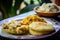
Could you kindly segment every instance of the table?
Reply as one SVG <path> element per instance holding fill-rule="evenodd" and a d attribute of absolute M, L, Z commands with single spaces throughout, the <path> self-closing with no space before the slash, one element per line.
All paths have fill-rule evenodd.
<path fill-rule="evenodd" d="M 18 19 L 22 19 L 32 14 L 36 14 L 35 13 L 34 11 L 32 11 L 19 15 L 9 18 L 5 19 L 1 21 L 0 20 L 0 24 L 1 24 L 8 21 L 9 19 L 9 21 L 15 19 L 13 20 Z M 43 39 L 43 40 L 47 39 L 45 40 L 59 40 L 60 38 L 60 29 L 56 34 L 49 37 Z M 13 40 L 11 39 L 5 38 L 0 36 L 0 40 Z M 58 20 L 56 19 L 60 20 L 60 19 L 56 18 L 54 19 Z M 42 39 L 41 38 L 41 40 L 42 40 Z"/>

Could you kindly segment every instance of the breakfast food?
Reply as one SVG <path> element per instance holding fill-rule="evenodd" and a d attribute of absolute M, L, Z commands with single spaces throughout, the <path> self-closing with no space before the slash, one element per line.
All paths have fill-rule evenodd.
<path fill-rule="evenodd" d="M 59 12 L 59 8 L 53 3 L 46 3 L 48 4 L 44 3 L 43 2 L 42 6 L 39 7 L 38 11 L 46 13 L 54 13 Z"/>
<path fill-rule="evenodd" d="M 27 34 L 29 29 L 29 26 L 27 25 L 22 25 L 22 26 L 17 28 L 16 30 L 18 34 Z"/>
<path fill-rule="evenodd" d="M 54 31 L 54 27 L 50 24 L 43 22 L 33 22 L 28 26 L 30 27 L 29 30 L 30 34 L 35 35 L 41 35 L 51 33 L 49 32 Z"/>
<path fill-rule="evenodd" d="M 29 24 L 33 22 L 46 22 L 44 19 L 36 15 L 29 15 L 29 16 L 22 20 L 22 24 Z"/>
<path fill-rule="evenodd" d="M 23 34 L 28 31 L 28 25 L 20 25 L 22 24 L 18 21 L 13 21 L 6 23 L 2 25 L 4 27 L 1 29 L 8 33 L 15 34 Z"/>
<path fill-rule="evenodd" d="M 19 34 L 27 34 L 38 35 L 42 35 L 47 34 L 54 30 L 54 27 L 51 25 L 46 23 L 46 21 L 42 18 L 36 15 L 31 15 L 27 17 L 21 21 L 13 20 L 10 22 L 8 22 L 2 25 L 3 29 L 2 27 L 2 30 L 8 33 L 17 35 L 17 34 L 21 35 Z"/>
<path fill-rule="evenodd" d="M 29 32 L 31 35 L 38 36 L 50 33 L 48 32 L 41 32 L 30 29 L 29 28 Z"/>

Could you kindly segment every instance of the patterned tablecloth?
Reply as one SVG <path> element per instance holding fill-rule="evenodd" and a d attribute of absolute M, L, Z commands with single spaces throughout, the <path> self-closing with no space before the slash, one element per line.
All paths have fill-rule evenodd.
<path fill-rule="evenodd" d="M 1 21 L 0 20 L 0 25 L 5 22 L 7 22 L 14 19 L 14 20 L 18 19 L 22 19 L 32 14 L 37 14 L 33 11 L 32 11 L 19 15 L 9 18 L 5 19 Z M 59 40 L 60 38 L 60 31 L 54 35 L 50 37 L 45 38 L 42 40 L 46 40 L 44 39 L 49 40 Z M 0 36 L 0 40 L 10 40 L 12 39 L 5 38 Z M 60 20 L 57 16 L 57 18 L 53 18 L 56 19 L 58 21 L 60 21 Z"/>

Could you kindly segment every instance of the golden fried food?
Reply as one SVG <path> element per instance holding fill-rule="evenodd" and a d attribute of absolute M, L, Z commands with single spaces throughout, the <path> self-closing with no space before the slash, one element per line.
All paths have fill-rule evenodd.
<path fill-rule="evenodd" d="M 54 27 L 50 24 L 48 24 L 44 22 L 32 22 L 29 26 L 29 28 L 30 32 L 29 30 L 30 34 L 35 35 L 41 35 L 51 33 L 49 32 L 54 31 Z"/>
<path fill-rule="evenodd" d="M 17 31 L 18 34 L 27 34 L 29 29 L 29 26 L 27 25 L 22 25 L 21 27 L 17 27 L 16 31 Z"/>
<path fill-rule="evenodd" d="M 28 25 L 20 25 L 22 24 L 18 21 L 12 21 L 8 23 L 1 25 L 3 26 L 2 30 L 8 33 L 15 34 L 22 34 L 28 31 Z"/>
<path fill-rule="evenodd" d="M 31 15 L 22 20 L 22 24 L 29 24 L 33 22 L 47 22 L 45 20 L 40 17 L 36 15 Z"/>
<path fill-rule="evenodd" d="M 2 30 L 8 33 L 13 34 L 17 34 L 15 30 L 16 29 L 14 29 L 11 27 L 7 28 L 9 29 L 3 28 Z"/>

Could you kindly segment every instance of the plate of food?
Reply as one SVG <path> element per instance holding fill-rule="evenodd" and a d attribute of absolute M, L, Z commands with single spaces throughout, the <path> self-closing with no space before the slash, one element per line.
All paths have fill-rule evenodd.
<path fill-rule="evenodd" d="M 40 16 L 33 14 L 35 15 L 30 15 L 22 19 L 17 19 L 6 22 L 4 24 L 0 25 L 0 34 L 1 36 L 13 39 L 35 39 L 48 37 L 53 35 L 58 32 L 60 28 L 59 29 L 59 22 L 58 22 L 55 20 L 51 20 L 51 18 L 39 17 Z M 57 22 L 58 24 L 56 24 Z"/>

